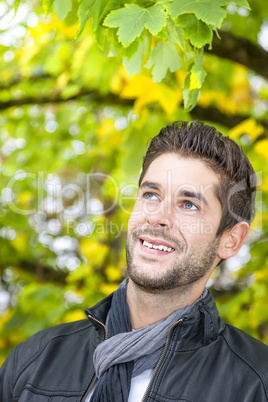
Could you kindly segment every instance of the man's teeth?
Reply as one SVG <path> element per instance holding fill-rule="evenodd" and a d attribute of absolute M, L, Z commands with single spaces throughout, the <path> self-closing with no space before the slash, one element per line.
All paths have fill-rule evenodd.
<path fill-rule="evenodd" d="M 168 247 L 167 247 L 163 245 L 157 245 L 146 242 L 148 241 L 143 241 L 143 246 L 145 246 L 149 248 L 152 248 L 167 252 L 175 251 L 173 250 L 175 249 Z"/>

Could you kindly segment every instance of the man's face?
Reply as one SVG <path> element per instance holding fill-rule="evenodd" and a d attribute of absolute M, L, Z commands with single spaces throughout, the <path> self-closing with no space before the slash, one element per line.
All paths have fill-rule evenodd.
<path fill-rule="evenodd" d="M 222 210 L 213 190 L 220 181 L 215 173 L 200 160 L 193 158 L 184 158 L 174 153 L 165 153 L 154 160 L 149 167 L 140 186 L 138 196 L 129 220 L 127 238 L 127 262 L 129 275 L 133 282 L 149 291 L 154 292 L 172 289 L 182 285 L 189 285 L 203 278 L 207 281 L 212 271 L 219 261 L 217 254 L 220 239 L 216 238 L 216 234 L 221 218 Z"/>

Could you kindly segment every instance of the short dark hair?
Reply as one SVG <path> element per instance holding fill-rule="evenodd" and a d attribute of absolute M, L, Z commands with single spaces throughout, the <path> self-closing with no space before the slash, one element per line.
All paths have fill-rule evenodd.
<path fill-rule="evenodd" d="M 219 236 L 226 230 L 232 228 L 238 221 L 246 221 L 249 225 L 254 218 L 255 212 L 256 175 L 252 166 L 249 160 L 243 152 L 241 147 L 233 140 L 229 137 L 217 131 L 215 127 L 196 121 L 190 123 L 182 121 L 178 121 L 161 129 L 160 133 L 151 139 L 149 145 L 148 149 L 143 159 L 143 164 L 139 182 L 140 185 L 147 170 L 150 165 L 156 158 L 165 153 L 175 153 L 187 158 L 188 157 L 200 159 L 211 169 L 217 174 L 220 179 L 220 185 L 216 187 L 215 194 L 222 207 L 222 218 L 216 235 Z"/>

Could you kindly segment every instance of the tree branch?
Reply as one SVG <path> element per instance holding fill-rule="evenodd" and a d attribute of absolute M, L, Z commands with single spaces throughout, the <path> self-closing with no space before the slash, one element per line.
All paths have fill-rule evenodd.
<path fill-rule="evenodd" d="M 198 105 L 191 111 L 192 116 L 199 120 L 209 120 L 227 127 L 228 128 L 232 128 L 234 127 L 246 119 L 250 117 L 251 116 L 239 115 L 227 115 L 223 113 L 218 109 L 213 107 L 208 107 L 204 108 Z M 266 120 L 258 120 L 259 123 L 264 127 L 265 131 L 265 137 L 268 137 L 268 121 Z"/>
<path fill-rule="evenodd" d="M 234 36 L 230 33 L 225 31 L 220 31 L 220 40 L 215 34 L 214 36 L 211 50 L 208 49 L 208 45 L 205 49 L 206 52 L 213 54 L 219 57 L 228 59 L 241 64 L 261 75 L 264 77 L 268 78 L 268 52 L 264 50 L 261 46 L 256 45 L 244 38 L 239 38 Z"/>
<path fill-rule="evenodd" d="M 113 94 L 103 95 L 94 90 L 82 89 L 81 92 L 67 98 L 64 98 L 59 95 L 53 96 L 31 97 L 27 97 L 19 99 L 15 99 L 5 102 L 0 102 L 0 109 L 5 109 L 10 107 L 27 105 L 32 104 L 46 104 L 67 102 L 67 101 L 79 99 L 84 97 L 89 102 L 95 102 L 105 104 L 133 107 L 134 105 L 135 99 L 123 99 L 118 96 Z M 204 108 L 198 105 L 192 110 L 191 114 L 195 119 L 211 121 L 225 126 L 229 128 L 232 128 L 250 116 L 242 115 L 227 115 L 223 113 L 217 108 L 211 107 Z M 264 137 L 268 137 L 268 120 L 258 120 L 259 123 L 262 124 L 265 130 Z"/>
<path fill-rule="evenodd" d="M 55 270 L 54 268 L 47 266 L 40 265 L 39 262 L 35 262 L 23 260 L 21 260 L 16 262 L 15 266 L 18 267 L 24 271 L 27 272 L 31 273 L 36 276 L 37 280 L 41 282 L 48 281 L 52 281 L 56 283 L 59 283 L 63 284 L 65 283 L 65 279 L 69 273 L 61 270 Z M 2 265 L 4 266 L 0 265 L 0 272 L 2 275 L 2 273 L 6 267 L 6 264 Z M 3 279 L 1 280 L 5 282 Z"/>
<path fill-rule="evenodd" d="M 5 90 L 9 89 L 23 81 L 23 82 L 32 83 L 33 83 L 39 80 L 51 79 L 55 79 L 56 78 L 47 73 L 45 73 L 35 74 L 29 77 L 24 77 L 19 73 L 18 73 L 9 80 L 4 82 L 0 82 L 0 90 Z"/>
<path fill-rule="evenodd" d="M 61 96 L 60 94 L 47 96 L 27 97 L 16 99 L 12 99 L 6 102 L 0 101 L 0 110 L 3 110 L 12 107 L 28 105 L 35 104 L 42 104 L 61 103 L 77 99 L 84 97 L 88 97 L 88 100 L 98 102 L 105 104 L 112 104 L 132 107 L 134 104 L 134 99 L 124 99 L 112 94 L 104 95 L 99 94 L 97 91 L 89 89 L 81 89 L 80 92 L 67 98 Z"/>
<path fill-rule="evenodd" d="M 24 270 L 30 272 L 31 272 L 36 275 L 36 277 L 40 282 L 47 281 L 52 281 L 56 283 L 65 283 L 65 278 L 67 277 L 68 273 L 61 270 L 56 270 L 48 266 L 45 266 L 41 265 L 37 262 L 32 262 L 23 260 L 21 261 L 20 262 L 20 267 Z"/>

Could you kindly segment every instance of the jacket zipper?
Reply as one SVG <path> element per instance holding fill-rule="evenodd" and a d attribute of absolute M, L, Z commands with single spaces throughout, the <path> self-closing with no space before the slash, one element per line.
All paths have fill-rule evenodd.
<path fill-rule="evenodd" d="M 144 402 L 149 392 L 151 386 L 156 374 L 159 367 L 165 355 L 169 341 L 172 329 L 178 324 L 184 320 L 180 319 L 173 324 L 172 324 L 170 328 L 169 329 L 165 344 L 161 354 L 155 367 L 150 381 L 145 393 L 141 402 Z M 100 321 L 95 318 L 91 315 L 89 315 L 90 319 L 94 321 L 98 324 L 103 327 L 105 333 L 105 337 L 104 341 L 108 339 L 108 331 L 105 325 Z M 97 380 L 97 379 L 96 375 L 95 375 L 83 399 L 82 398 L 82 402 L 85 402 L 85 400 L 95 384 Z"/>
<path fill-rule="evenodd" d="M 168 345 L 172 329 L 178 324 L 184 320 L 182 319 L 177 320 L 174 324 L 173 323 L 169 329 L 165 344 L 161 354 L 154 369 L 151 379 L 145 393 L 141 402 L 143 402 L 145 401 L 150 389 L 156 374 L 159 367 L 165 355 Z"/>
<path fill-rule="evenodd" d="M 103 328 L 105 333 L 105 337 L 104 340 L 107 340 L 108 338 L 108 332 L 107 328 L 103 323 L 92 316 L 93 315 L 88 315 L 88 319 L 89 318 L 93 321 L 94 321 L 98 324 Z M 91 383 L 88 388 L 86 393 L 82 400 L 82 402 L 85 402 L 88 395 L 94 386 L 97 380 L 97 376 L 95 375 Z"/>

